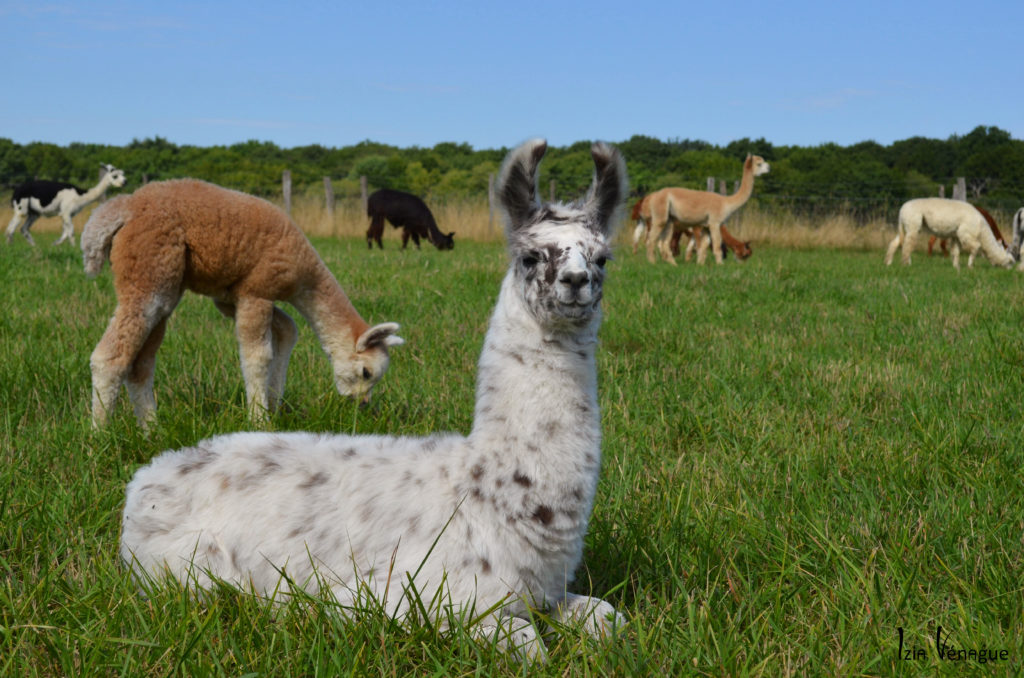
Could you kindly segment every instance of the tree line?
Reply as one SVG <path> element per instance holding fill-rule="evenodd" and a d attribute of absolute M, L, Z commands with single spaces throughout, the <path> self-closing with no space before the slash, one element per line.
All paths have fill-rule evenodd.
<path fill-rule="evenodd" d="M 765 139 L 740 139 L 723 146 L 692 139 L 661 140 L 639 135 L 617 143 L 627 159 L 633 194 L 638 195 L 669 185 L 705 189 L 708 176 L 725 182 L 727 192 L 735 190 L 746 154 L 759 154 L 771 163 L 771 173 L 758 179 L 755 199 L 766 209 L 778 208 L 800 213 L 847 211 L 866 217 L 892 212 L 908 198 L 938 195 L 942 185 L 948 198 L 958 177 L 965 177 L 968 199 L 988 207 L 1010 211 L 1024 204 L 1024 143 L 998 127 L 980 126 L 965 135 L 955 135 L 943 140 L 915 136 L 886 145 L 870 141 L 844 146 L 830 143 L 811 147 L 774 145 Z M 129 191 L 148 181 L 190 176 L 272 199 L 280 196 L 282 171 L 290 170 L 294 194 L 323 193 L 323 177 L 330 177 L 336 197 L 343 199 L 360 196 L 360 177 L 365 177 L 370 190 L 385 187 L 407 191 L 436 202 L 486 197 L 490 180 L 508 149 L 473 149 L 469 144 L 446 142 L 430 147 L 400 148 L 368 140 L 338 149 L 315 145 L 283 149 L 271 142 L 251 141 L 225 146 L 202 147 L 176 144 L 156 136 L 122 146 L 76 143 L 63 146 L 42 142 L 20 144 L 0 137 L 0 182 L 8 188 L 33 178 L 69 181 L 85 188 L 96 182 L 100 163 L 110 163 L 127 171 Z M 545 198 L 552 183 L 558 200 L 577 197 L 588 187 L 592 170 L 589 140 L 549 150 L 540 179 Z"/>

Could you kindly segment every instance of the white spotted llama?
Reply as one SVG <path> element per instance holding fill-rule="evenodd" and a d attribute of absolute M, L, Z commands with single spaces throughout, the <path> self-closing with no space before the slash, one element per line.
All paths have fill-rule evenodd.
<path fill-rule="evenodd" d="M 521 658 L 544 661 L 546 650 L 529 618 L 531 608 L 547 611 L 559 622 L 581 624 L 593 637 L 603 637 L 625 622 L 608 602 L 566 591 L 579 564 L 601 463 L 601 435 L 596 384 L 595 353 L 608 245 L 628 183 L 619 150 L 598 142 L 592 149 L 596 172 L 589 192 L 579 203 L 541 205 L 537 199 L 537 167 L 547 148 L 544 140 L 533 140 L 511 151 L 500 172 L 496 191 L 507 214 L 507 239 L 511 259 L 480 357 L 474 425 L 469 435 L 443 434 L 424 438 L 320 435 L 307 433 L 240 433 L 208 439 L 191 448 L 165 452 L 137 472 L 127 489 L 120 554 L 137 573 L 158 576 L 167 571 L 182 582 L 208 588 L 213 577 L 266 594 L 299 585 L 313 592 L 324 588 L 345 607 L 370 594 L 390 613 L 400 617 L 410 610 L 409 580 L 427 601 L 442 587 L 446 607 L 458 612 L 487 613 L 473 631 L 478 637 L 495 640 Z"/>

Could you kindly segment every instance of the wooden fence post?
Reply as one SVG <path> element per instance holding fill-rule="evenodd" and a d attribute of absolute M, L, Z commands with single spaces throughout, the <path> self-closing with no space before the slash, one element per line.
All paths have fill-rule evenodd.
<path fill-rule="evenodd" d="M 555 179 L 551 179 L 550 184 L 550 202 L 555 202 L 556 183 Z"/>
<path fill-rule="evenodd" d="M 966 201 L 967 197 L 966 192 L 966 186 L 965 177 L 957 177 L 957 181 L 954 190 L 953 200 L 957 200 Z"/>
<path fill-rule="evenodd" d="M 718 192 L 723 195 L 727 194 L 726 193 L 726 180 L 722 179 L 720 180 L 719 181 L 719 190 Z"/>
<path fill-rule="evenodd" d="M 367 179 L 365 175 L 361 175 L 360 178 L 360 186 L 361 198 L 362 210 L 363 214 L 366 214 L 368 203 L 368 196 Z"/>
<path fill-rule="evenodd" d="M 706 188 L 707 192 L 715 192 L 715 177 L 707 177 L 706 184 Z"/>
<path fill-rule="evenodd" d="M 282 184 L 285 212 L 290 215 L 291 209 L 291 190 L 292 186 L 291 181 L 291 170 L 285 169 L 282 174 Z"/>
<path fill-rule="evenodd" d="M 945 187 L 944 183 L 939 185 L 938 193 L 938 197 L 945 199 Z"/>
<path fill-rule="evenodd" d="M 323 179 L 325 193 L 326 207 L 328 218 L 333 221 L 334 214 L 335 200 L 331 179 L 329 176 L 324 176 Z"/>

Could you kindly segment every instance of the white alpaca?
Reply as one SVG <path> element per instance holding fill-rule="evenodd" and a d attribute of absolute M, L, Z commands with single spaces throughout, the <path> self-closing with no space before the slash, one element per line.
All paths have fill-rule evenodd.
<path fill-rule="evenodd" d="M 31 245 L 35 244 L 29 230 L 35 221 L 41 216 L 53 216 L 59 214 L 62 220 L 62 234 L 55 244 L 59 245 L 67 240 L 74 245 L 73 225 L 72 218 L 88 205 L 101 198 L 110 187 L 122 187 L 125 182 L 125 173 L 111 165 L 104 164 L 105 172 L 99 182 L 86 192 L 70 183 L 40 180 L 27 182 L 15 188 L 12 199 L 13 216 L 6 229 L 7 242 L 10 243 L 16 230 L 21 222 L 21 232 Z"/>
<path fill-rule="evenodd" d="M 1012 242 L 1009 249 L 1011 255 L 1015 261 L 1020 261 L 1020 251 L 1022 243 L 1024 239 L 1024 206 L 1015 213 L 1012 222 Z M 1024 270 L 1024 262 L 1020 262 L 1019 270 Z"/>
<path fill-rule="evenodd" d="M 166 452 L 138 471 L 128 487 L 120 554 L 136 571 L 159 575 L 167 570 L 182 582 L 209 586 L 211 576 L 265 593 L 295 584 L 316 590 L 324 586 L 345 607 L 362 595 L 372 595 L 389 613 L 401 617 L 411 608 L 406 586 L 411 579 L 427 601 L 440 590 L 447 609 L 485 614 L 474 633 L 495 640 L 523 658 L 544 660 L 545 648 L 530 620 L 530 608 L 546 609 L 560 622 L 578 622 L 596 638 L 624 621 L 606 601 L 567 592 L 579 564 L 601 463 L 601 435 L 596 384 L 595 354 L 608 244 L 626 188 L 625 165 L 617 149 L 598 143 L 591 149 L 596 168 L 591 189 L 581 203 L 540 205 L 537 199 L 537 166 L 547 147 L 543 140 L 533 140 L 511 151 L 500 172 L 496 192 L 507 214 L 507 239 L 511 259 L 480 355 L 474 423 L 469 435 L 444 434 L 421 438 L 380 436 L 337 436 L 303 433 L 240 433 L 206 440 L 191 448 Z"/>
<path fill-rule="evenodd" d="M 999 245 L 983 215 L 973 206 L 963 201 L 940 198 L 920 198 L 905 202 L 899 210 L 897 235 L 889 244 L 885 259 L 886 265 L 891 265 L 896 251 L 902 244 L 902 262 L 909 265 L 916 238 L 922 230 L 942 238 L 949 238 L 951 243 L 951 255 L 954 268 L 959 269 L 959 255 L 961 247 L 969 253 L 968 268 L 972 267 L 976 252 L 981 251 L 995 266 L 1012 267 L 1014 260 L 1010 253 Z"/>
<path fill-rule="evenodd" d="M 186 289 L 211 297 L 219 311 L 234 319 L 250 415 L 258 420 L 280 405 L 290 354 L 298 336 L 294 321 L 273 303 L 284 300 L 298 309 L 312 326 L 332 363 L 338 393 L 366 400 L 389 364 L 388 347 L 402 343 L 395 322 L 368 326 L 302 232 L 281 209 L 264 200 L 201 181 L 185 179 L 148 184 L 130 195 L 117 196 L 94 211 L 82 232 L 81 243 L 86 274 L 96 275 L 109 256 L 119 305 L 91 357 L 93 425 L 103 425 L 124 383 L 140 424 L 146 427 L 155 416 L 153 385 L 155 355 L 163 339 L 167 321 Z"/>

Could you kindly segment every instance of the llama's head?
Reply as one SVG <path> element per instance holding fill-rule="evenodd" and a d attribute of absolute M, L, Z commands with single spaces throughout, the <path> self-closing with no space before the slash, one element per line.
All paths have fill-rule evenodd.
<path fill-rule="evenodd" d="M 547 148 L 545 140 L 536 139 L 524 143 L 509 154 L 502 167 L 495 190 L 507 217 L 506 232 L 511 262 L 510 276 L 527 310 L 546 332 L 575 331 L 599 318 L 605 264 L 610 256 L 609 243 L 619 220 L 619 210 L 628 188 L 624 159 L 616 148 L 598 142 L 591 148 L 596 170 L 591 186 L 584 198 L 571 204 L 541 204 L 537 197 L 538 165 Z"/>
<path fill-rule="evenodd" d="M 100 164 L 105 171 L 103 178 L 108 181 L 111 186 L 117 187 L 121 187 L 125 184 L 126 176 L 123 170 L 115 168 L 112 164 Z"/>
<path fill-rule="evenodd" d="M 736 250 L 736 254 L 738 259 L 742 261 L 747 259 L 752 255 L 752 251 L 750 246 L 751 242 L 749 240 L 744 242 L 740 242 Z"/>
<path fill-rule="evenodd" d="M 396 334 L 400 326 L 396 323 L 390 322 L 376 325 L 367 329 L 357 338 L 352 358 L 347 362 L 335 364 L 335 382 L 337 390 L 343 395 L 350 395 L 362 404 L 368 404 L 372 389 L 385 373 L 389 364 L 389 347 L 403 344 L 404 340 Z"/>
<path fill-rule="evenodd" d="M 455 233 L 450 231 L 447 235 L 438 231 L 437 235 L 433 237 L 435 238 L 434 244 L 438 250 L 452 250 L 454 247 L 454 242 L 453 238 Z"/>
<path fill-rule="evenodd" d="M 748 155 L 745 161 L 745 166 L 750 167 L 753 171 L 753 176 L 760 176 L 769 172 L 771 165 L 760 156 L 754 155 Z"/>

